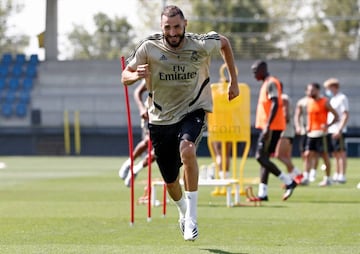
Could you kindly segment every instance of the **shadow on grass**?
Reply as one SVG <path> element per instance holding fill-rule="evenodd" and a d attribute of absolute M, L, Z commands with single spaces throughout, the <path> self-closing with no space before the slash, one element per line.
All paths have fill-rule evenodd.
<path fill-rule="evenodd" d="M 203 250 L 211 252 L 209 253 L 222 254 L 246 254 L 248 253 L 238 252 L 230 252 L 217 249 L 200 249 Z"/>
<path fill-rule="evenodd" d="M 287 208 L 287 206 L 285 205 L 281 205 L 275 204 L 277 205 L 272 205 L 268 203 L 265 204 L 267 205 L 256 206 L 250 203 L 242 203 L 239 205 L 235 205 L 229 208 Z M 218 204 L 198 204 L 198 207 L 205 207 L 218 208 L 225 207 L 226 209 L 226 205 Z"/>
<path fill-rule="evenodd" d="M 356 200 L 348 200 L 350 201 L 343 200 L 345 201 L 337 200 L 302 200 L 298 201 L 295 202 L 299 203 L 312 203 L 317 204 L 315 203 L 328 204 L 356 204 L 360 204 L 360 201 Z"/>

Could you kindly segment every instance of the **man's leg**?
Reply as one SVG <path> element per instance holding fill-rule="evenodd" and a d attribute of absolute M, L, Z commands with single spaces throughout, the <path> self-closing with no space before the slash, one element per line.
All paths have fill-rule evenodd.
<path fill-rule="evenodd" d="M 347 159 L 347 155 L 345 150 L 343 150 L 339 152 L 339 163 L 338 161 L 339 167 L 339 173 L 338 182 L 341 183 L 346 183 L 346 177 Z"/>
<path fill-rule="evenodd" d="M 134 161 L 146 151 L 147 149 L 148 138 L 145 138 L 138 143 L 133 151 L 133 159 Z M 131 161 L 129 157 L 121 166 L 119 172 L 119 176 L 124 180 L 126 180 L 126 178 L 129 178 L 131 174 L 130 169 Z"/>
<path fill-rule="evenodd" d="M 194 240 L 198 237 L 197 222 L 197 211 L 198 189 L 198 177 L 199 173 L 197 161 L 196 156 L 196 148 L 195 144 L 187 140 L 183 140 L 180 144 L 180 153 L 183 165 L 184 175 L 184 183 L 185 195 L 187 203 L 187 209 L 185 215 L 185 221 L 184 240 Z"/>
<path fill-rule="evenodd" d="M 326 152 L 322 152 L 321 155 L 322 159 L 323 157 L 324 164 L 326 168 L 325 169 L 325 174 L 322 181 L 319 184 L 320 187 L 323 187 L 331 185 L 331 175 L 330 177 L 331 171 L 331 166 L 329 154 Z"/>
<path fill-rule="evenodd" d="M 180 168 L 182 165 L 179 150 L 178 129 L 176 125 L 164 126 L 149 124 L 149 129 L 153 147 L 154 154 L 153 158 L 155 158 L 160 170 L 162 176 L 165 183 L 166 183 L 167 191 L 170 197 L 174 202 L 179 212 L 179 224 L 182 235 L 184 232 L 184 222 L 185 214 L 187 209 L 187 205 L 185 197 L 183 194 L 181 186 L 179 182 Z"/>
<path fill-rule="evenodd" d="M 179 137 L 180 143 L 179 148 L 181 161 L 183 165 L 184 175 L 184 181 L 185 195 L 187 203 L 187 208 L 185 216 L 185 221 L 184 240 L 194 240 L 198 238 L 197 215 L 198 193 L 198 184 L 199 172 L 196 153 L 197 147 L 202 137 L 202 134 L 206 124 L 205 110 L 199 109 L 188 114 L 180 123 Z"/>
<path fill-rule="evenodd" d="M 179 182 L 179 177 L 178 177 L 175 182 L 170 183 L 166 183 L 167 191 L 169 195 L 174 202 L 178 210 L 179 214 L 179 226 L 182 234 L 184 235 L 185 227 L 185 218 L 187 210 L 187 201 L 185 195 L 183 194 L 181 186 Z"/>
<path fill-rule="evenodd" d="M 183 140 L 180 144 L 180 153 L 184 171 L 184 183 L 185 191 L 193 192 L 198 190 L 198 166 L 196 156 L 196 148 L 195 144 L 189 141 L 185 140 Z"/>
<path fill-rule="evenodd" d="M 260 169 L 260 181 L 258 189 L 258 199 L 262 201 L 268 201 L 268 187 L 269 171 L 265 168 L 261 166 Z"/>
<path fill-rule="evenodd" d="M 335 170 L 333 180 L 340 183 L 345 183 L 346 181 L 346 177 L 347 157 L 345 147 L 345 142 L 343 134 L 339 139 L 333 140 L 333 156 L 335 160 Z"/>
<path fill-rule="evenodd" d="M 274 152 L 278 141 L 280 137 L 281 131 L 271 131 L 266 140 L 262 135 L 259 138 L 258 147 L 256 155 L 256 158 L 260 165 L 269 172 L 273 174 L 281 180 L 286 186 L 286 190 L 283 197 L 283 200 L 287 200 L 291 196 L 293 191 L 296 186 L 296 184 L 288 175 L 283 173 L 270 159 L 270 154 Z"/>

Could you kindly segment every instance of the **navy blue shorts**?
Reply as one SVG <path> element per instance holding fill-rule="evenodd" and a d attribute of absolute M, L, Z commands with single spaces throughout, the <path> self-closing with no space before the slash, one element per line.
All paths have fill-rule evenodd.
<path fill-rule="evenodd" d="M 346 151 L 345 142 L 345 135 L 343 134 L 341 134 L 339 139 L 336 139 L 332 138 L 332 134 L 328 134 L 328 140 L 330 140 L 331 151 L 335 152 Z"/>
<path fill-rule="evenodd" d="M 151 138 L 156 157 L 156 160 L 163 178 L 166 183 L 171 183 L 175 181 L 179 174 L 182 164 L 180 156 L 180 140 L 186 140 L 191 141 L 197 145 L 202 137 L 202 133 L 205 127 L 205 111 L 202 109 L 187 114 L 180 122 L 170 125 L 161 125 L 149 124 L 150 138 Z"/>
<path fill-rule="evenodd" d="M 299 138 L 299 149 L 302 154 L 305 150 L 307 141 L 307 136 L 305 133 L 304 135 L 300 135 Z"/>
<path fill-rule="evenodd" d="M 258 139 L 257 149 L 256 153 L 259 154 L 268 155 L 270 156 L 273 152 L 274 154 L 278 141 L 280 138 L 282 131 L 280 130 L 270 130 L 269 136 L 265 139 L 262 134 L 261 132 Z"/>
<path fill-rule="evenodd" d="M 307 151 L 314 151 L 320 153 L 328 153 L 332 152 L 332 149 L 330 137 L 329 135 L 325 135 L 321 137 L 308 137 L 305 149 Z"/>

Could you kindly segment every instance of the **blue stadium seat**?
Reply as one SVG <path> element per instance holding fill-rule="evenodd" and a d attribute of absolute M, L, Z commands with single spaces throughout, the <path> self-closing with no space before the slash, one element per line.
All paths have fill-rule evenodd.
<path fill-rule="evenodd" d="M 1 108 L 1 112 L 4 117 L 8 118 L 12 116 L 13 112 L 13 108 L 11 103 L 6 103 L 2 104 Z"/>
<path fill-rule="evenodd" d="M 5 78 L 0 78 L 0 90 L 3 90 L 6 86 L 6 82 Z"/>
<path fill-rule="evenodd" d="M 25 54 L 17 54 L 15 58 L 15 64 L 19 65 L 23 65 L 26 61 L 26 59 Z"/>
<path fill-rule="evenodd" d="M 16 77 L 20 77 L 23 73 L 23 70 L 22 65 L 16 64 L 13 66 L 12 73 L 12 75 Z"/>
<path fill-rule="evenodd" d="M 24 90 L 20 92 L 19 98 L 19 102 L 24 104 L 28 104 L 30 102 L 31 94 L 30 90 Z"/>
<path fill-rule="evenodd" d="M 27 77 L 26 76 L 23 80 L 22 84 L 22 88 L 25 90 L 31 90 L 33 87 L 33 78 Z"/>
<path fill-rule="evenodd" d="M 15 109 L 16 115 L 16 116 L 21 117 L 25 117 L 27 113 L 27 104 L 22 103 L 18 103 L 20 104 L 17 104 Z"/>
<path fill-rule="evenodd" d="M 37 65 L 39 62 L 38 55 L 37 54 L 34 54 L 30 55 L 29 63 L 35 65 Z"/>
<path fill-rule="evenodd" d="M 15 91 L 18 90 L 19 86 L 20 86 L 19 81 L 19 79 L 15 77 L 14 77 L 10 79 L 9 82 L 9 88 L 11 91 Z"/>
<path fill-rule="evenodd" d="M 9 90 L 5 95 L 5 102 L 11 104 L 15 102 L 16 98 L 16 93 L 13 91 Z"/>
<path fill-rule="evenodd" d="M 10 53 L 4 53 L 2 56 L 2 58 L 1 63 L 4 64 L 8 65 L 12 63 L 13 61 L 12 54 Z"/>
<path fill-rule="evenodd" d="M 30 64 L 28 64 L 25 72 L 26 77 L 28 77 L 32 78 L 36 77 L 37 71 L 36 65 Z"/>
<path fill-rule="evenodd" d="M 8 65 L 4 64 L 1 64 L 0 67 L 0 77 L 4 77 L 5 78 L 9 73 L 9 69 Z"/>

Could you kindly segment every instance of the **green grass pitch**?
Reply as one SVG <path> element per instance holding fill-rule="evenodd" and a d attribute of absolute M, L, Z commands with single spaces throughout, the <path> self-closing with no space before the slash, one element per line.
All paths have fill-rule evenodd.
<path fill-rule="evenodd" d="M 177 221 L 178 213 L 172 202 L 168 203 L 166 218 L 162 217 L 161 207 L 153 207 L 152 212 L 152 220 L 147 223 L 147 205 L 135 205 L 135 223 L 130 227 L 130 189 L 126 187 L 118 176 L 118 168 L 125 158 L 109 157 L 0 157 L 8 166 L 4 169 L 0 169 L 0 253 L 45 253 L 163 253 L 180 254 L 203 253 L 213 254 L 298 253 L 347 253 L 360 253 L 360 190 L 355 188 L 360 179 L 360 159 L 349 159 L 348 168 L 348 183 L 321 188 L 314 183 L 306 187 L 302 186 L 298 187 L 292 197 L 286 202 L 281 201 L 282 190 L 280 181 L 272 176 L 269 185 L 269 202 L 263 202 L 262 207 L 238 207 L 226 208 L 224 196 L 216 197 L 211 195 L 212 187 L 200 186 L 198 217 L 200 237 L 194 242 L 185 242 L 180 233 Z M 143 194 L 147 175 L 145 169 L 136 180 L 135 194 L 136 200 Z M 246 163 L 245 177 L 253 177 L 258 175 L 258 163 L 251 157 Z M 208 164 L 211 158 L 199 158 L 199 165 Z M 155 178 L 159 177 L 158 169 L 154 164 L 152 173 Z M 296 158 L 295 163 L 301 168 L 301 161 Z M 241 202 L 246 204 L 245 197 L 241 196 Z M 319 182 L 322 175 L 321 170 L 318 175 Z"/>

